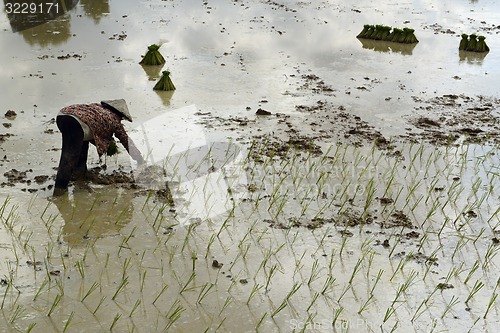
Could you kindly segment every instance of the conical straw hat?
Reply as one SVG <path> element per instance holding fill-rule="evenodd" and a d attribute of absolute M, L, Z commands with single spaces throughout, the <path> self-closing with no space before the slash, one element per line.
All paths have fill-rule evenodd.
<path fill-rule="evenodd" d="M 101 101 L 101 105 L 116 111 L 129 121 L 132 122 L 132 118 L 130 114 L 125 100 L 123 99 L 118 99 L 116 100 L 109 100 Z"/>

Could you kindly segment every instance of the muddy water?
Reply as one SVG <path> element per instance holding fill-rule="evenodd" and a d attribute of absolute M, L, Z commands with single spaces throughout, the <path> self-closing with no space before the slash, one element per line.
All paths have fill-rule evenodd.
<path fill-rule="evenodd" d="M 3 328 L 25 331 L 34 323 L 33 332 L 66 331 L 163 331 L 256 331 L 349 331 L 408 331 L 404 324 L 414 317 L 414 332 L 426 332 L 435 329 L 493 331 L 498 320 L 498 304 L 482 319 L 489 302 L 496 293 L 495 255 L 491 265 L 482 265 L 487 254 L 496 253 L 498 193 L 487 190 L 498 181 L 494 148 L 473 145 L 449 150 L 428 145 L 400 143 L 404 162 L 371 148 L 373 138 L 406 136 L 416 115 L 435 116 L 431 99 L 448 94 L 460 95 L 461 108 L 454 104 L 444 111 L 467 110 L 467 97 L 473 98 L 479 108 L 490 102 L 493 118 L 498 108 L 499 47 L 498 3 L 491 1 L 408 1 L 399 3 L 362 1 L 349 5 L 327 0 L 319 3 L 248 1 L 194 3 L 190 1 L 107 1 L 103 3 L 87 0 L 52 22 L 14 34 L 6 15 L 0 15 L 0 116 L 11 109 L 18 115 L 13 119 L 3 118 L 0 134 L 13 134 L 0 143 L 0 165 L 2 170 L 0 246 L 3 250 L 0 264 Z M 168 163 L 166 173 L 176 205 L 171 206 L 164 189 L 135 188 L 132 184 L 105 184 L 97 180 L 72 186 L 68 196 L 52 201 L 50 186 L 59 159 L 60 137 L 52 118 L 64 105 L 126 97 L 135 122 L 127 125 L 139 143 L 160 142 L 162 152 L 169 152 L 173 133 L 187 141 Z M 347 143 L 342 163 L 330 165 L 335 185 L 317 193 L 323 169 L 289 169 L 297 158 L 282 154 L 283 160 L 263 164 L 215 153 L 214 170 L 206 165 L 207 142 L 246 142 L 268 133 L 287 143 L 290 129 L 313 136 L 324 153 L 337 142 Z M 363 227 L 338 225 L 340 208 L 347 198 L 340 189 L 349 189 L 353 207 L 363 210 L 366 191 L 357 195 L 356 185 L 365 187 L 373 176 L 380 196 L 389 195 L 412 222 L 411 228 L 381 228 L 384 207 L 370 204 L 370 214 L 382 219 Z M 410 47 L 355 39 L 365 23 L 415 28 L 419 43 Z M 149 44 L 159 43 L 177 90 L 171 94 L 151 90 L 161 71 L 137 65 Z M 461 33 L 483 33 L 491 50 L 487 55 L 458 54 Z M 134 169 L 125 154 L 107 160 L 108 172 L 118 171 L 127 174 Z M 341 128 L 325 123 L 326 113 L 343 120 L 342 111 L 352 115 Z M 336 192 L 339 197 L 316 224 L 308 224 Z M 368 135 L 344 137 L 344 128 L 357 128 L 369 124 Z M 463 304 L 476 280 L 485 284 L 469 304 Z M 193 200 L 206 202 L 200 211 L 211 218 L 203 219 L 193 212 Z M 411 288 L 393 303 L 396 293 L 405 281 L 412 281 Z M 149 125 L 160 119 L 169 135 L 153 131 Z M 192 184 L 197 164 L 204 167 L 201 184 Z M 327 103 L 313 112 L 303 112 L 295 106 L 315 106 L 319 100 Z M 294 197 L 286 189 L 300 189 L 298 178 L 309 184 Z M 369 298 L 380 268 L 384 271 L 373 298 Z M 313 155 L 303 165 L 323 165 L 324 161 Z M 273 113 L 271 118 L 254 116 L 258 107 Z M 91 168 L 101 164 L 93 150 L 89 162 Z M 445 207 L 428 217 L 437 201 Z M 463 283 L 477 260 L 480 267 Z M 433 291 L 441 281 L 452 287 Z M 294 286 L 301 288 L 282 304 Z M 307 206 L 312 192 L 320 199 Z M 427 237 L 404 236 L 413 230 Z M 320 122 L 328 133 L 319 134 L 321 127 L 309 123 Z M 276 192 L 291 204 L 273 199 Z M 354 161 L 361 169 L 345 167 Z M 267 149 L 258 150 L 265 161 Z M 239 209 L 230 212 L 233 200 Z M 222 201 L 225 212 L 216 211 Z M 214 258 L 224 266 L 213 266 Z M 461 301 L 445 311 L 457 298 Z M 189 150 L 196 158 L 182 154 Z M 336 281 L 327 285 L 329 275 Z M 429 302 L 419 308 L 429 294 Z M 369 300 L 367 310 L 359 310 Z"/>

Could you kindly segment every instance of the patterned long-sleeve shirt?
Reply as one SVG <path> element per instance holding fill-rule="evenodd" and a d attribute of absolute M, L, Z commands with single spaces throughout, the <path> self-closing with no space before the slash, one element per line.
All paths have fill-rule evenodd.
<path fill-rule="evenodd" d="M 93 135 L 93 141 L 91 141 L 96 147 L 99 156 L 102 156 L 107 150 L 113 138 L 113 134 L 118 139 L 133 159 L 137 161 L 143 161 L 142 155 L 133 142 L 128 136 L 119 115 L 97 103 L 93 103 L 91 104 L 79 104 L 67 106 L 60 110 L 60 113 L 77 117 L 89 127 Z"/>

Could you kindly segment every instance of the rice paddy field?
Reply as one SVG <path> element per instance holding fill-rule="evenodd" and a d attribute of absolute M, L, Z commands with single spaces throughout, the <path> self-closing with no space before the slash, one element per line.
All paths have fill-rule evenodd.
<path fill-rule="evenodd" d="M 7 0 L 0 18 L 0 100 L 2 124 L 0 136 L 0 332 L 498 332 L 500 325 L 500 237 L 499 80 L 500 74 L 499 3 L 481 0 L 377 2 L 232 0 L 228 1 L 99 1 L 64 1 L 65 13 L 43 24 L 23 30 L 7 11 Z M 54 120 L 59 108 L 76 103 L 89 103 L 124 97 L 135 121 L 124 125 L 148 162 L 138 167 L 119 144 L 117 155 L 100 159 L 91 146 L 86 180 L 73 181 L 66 196 L 51 197 L 62 140 Z M 419 43 L 407 44 L 356 37 L 367 24 L 413 29 Z M 458 51 L 463 34 L 485 35 L 489 53 Z M 150 67 L 138 64 L 151 44 L 157 44 L 167 63 Z M 176 89 L 171 91 L 152 90 L 167 69 Z"/>

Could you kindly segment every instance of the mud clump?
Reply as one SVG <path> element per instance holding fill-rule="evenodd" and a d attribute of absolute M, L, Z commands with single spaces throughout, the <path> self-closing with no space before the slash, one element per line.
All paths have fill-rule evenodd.
<path fill-rule="evenodd" d="M 264 163 L 262 157 L 265 156 L 273 158 L 274 157 L 286 158 L 290 157 L 290 152 L 296 151 L 309 153 L 313 155 L 318 156 L 323 153 L 320 147 L 314 143 L 314 138 L 303 136 L 298 136 L 292 137 L 285 141 L 275 137 L 269 136 L 261 136 L 260 139 L 255 145 L 251 152 L 251 156 L 253 160 L 259 163 Z"/>
<path fill-rule="evenodd" d="M 0 185 L 5 186 L 13 186 L 17 183 L 32 183 L 30 182 L 32 181 L 27 179 L 27 174 L 28 172 L 32 172 L 34 170 L 30 169 L 25 171 L 19 171 L 16 169 L 11 169 L 3 174 L 7 179 L 7 183 L 3 183 Z"/>
<path fill-rule="evenodd" d="M 8 120 L 13 120 L 17 117 L 17 113 L 16 112 L 12 110 L 8 110 L 5 114 L 5 118 L 10 119 Z"/>
<path fill-rule="evenodd" d="M 306 89 L 310 89 L 313 93 L 318 94 L 332 95 L 335 90 L 332 87 L 326 84 L 321 78 L 316 75 L 312 74 L 308 74 L 306 75 L 302 75 L 301 79 L 305 82 L 303 84 L 299 89 L 299 90 Z"/>
<path fill-rule="evenodd" d="M 166 187 L 155 191 L 156 199 L 157 197 L 158 201 L 168 204 L 170 207 L 174 207 L 175 206 L 173 196 L 171 192 L 170 188 L 167 183 Z"/>
<path fill-rule="evenodd" d="M 420 264 L 425 264 L 429 265 L 438 266 L 438 258 L 433 256 L 433 257 L 428 256 L 420 252 L 407 254 L 405 253 L 407 252 L 404 251 L 397 253 L 392 257 L 395 258 L 406 258 L 407 260 L 411 260 L 416 262 Z"/>
<path fill-rule="evenodd" d="M 14 135 L 12 134 L 9 133 L 5 134 L 0 134 L 0 143 L 5 142 L 3 141 L 7 140 L 5 139 L 10 137 Z"/>
<path fill-rule="evenodd" d="M 392 198 L 382 197 L 383 198 L 378 198 L 379 201 L 381 205 L 388 205 L 394 203 L 394 200 Z"/>
<path fill-rule="evenodd" d="M 256 115 L 267 116 L 273 114 L 269 111 L 265 110 L 261 108 L 260 108 L 256 111 Z"/>
<path fill-rule="evenodd" d="M 134 183 L 134 179 L 131 172 L 127 172 L 115 170 L 111 173 L 102 173 L 100 167 L 88 170 L 86 174 L 86 179 L 95 184 L 103 185 L 120 184 L 129 184 Z"/>
<path fill-rule="evenodd" d="M 411 221 L 407 215 L 401 211 L 396 210 L 396 211 L 391 214 L 389 218 L 384 221 L 380 222 L 380 226 L 383 228 L 404 227 L 408 228 L 412 228 L 414 227 Z"/>
<path fill-rule="evenodd" d="M 49 176 L 47 175 L 37 175 L 39 176 L 35 176 L 34 179 L 37 184 L 42 184 L 48 180 Z"/>
<path fill-rule="evenodd" d="M 419 127 L 419 128 L 438 127 L 440 127 L 440 123 L 439 122 L 426 117 L 419 117 L 421 118 L 417 118 L 414 122 L 415 126 Z"/>
<path fill-rule="evenodd" d="M 313 230 L 324 226 L 325 225 L 332 224 L 343 227 L 356 227 L 362 225 L 369 225 L 376 224 L 385 229 L 400 227 L 408 228 L 412 229 L 416 228 L 412 223 L 408 216 L 401 211 L 396 211 L 382 221 L 377 221 L 371 213 L 358 211 L 354 208 L 347 208 L 335 217 L 316 217 L 312 218 L 298 217 L 291 217 L 286 220 L 288 221 L 281 221 L 266 219 L 264 221 L 274 228 L 281 229 L 288 229 L 302 227 Z M 408 239 L 420 237 L 419 233 L 413 231 L 402 235 Z M 341 235 L 350 237 L 344 231 Z"/>

